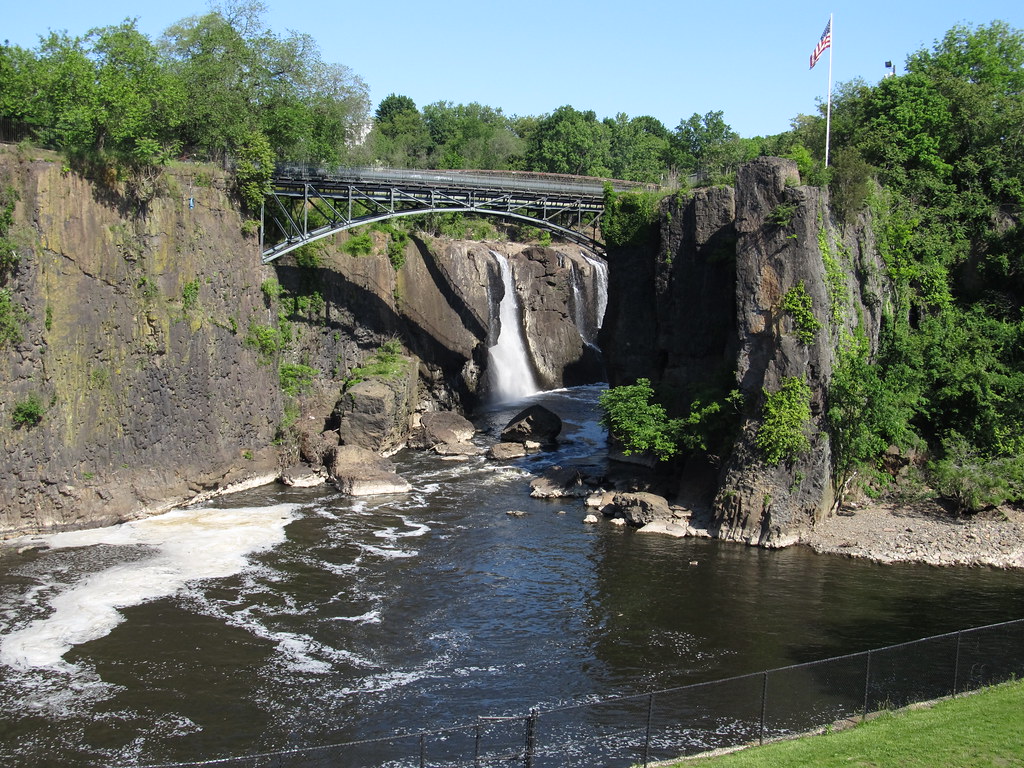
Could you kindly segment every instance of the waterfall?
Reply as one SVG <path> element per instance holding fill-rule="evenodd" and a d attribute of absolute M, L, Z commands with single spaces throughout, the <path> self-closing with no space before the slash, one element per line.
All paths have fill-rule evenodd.
<path fill-rule="evenodd" d="M 584 342 L 589 344 L 593 341 L 591 329 L 597 329 L 590 321 L 587 315 L 587 309 L 588 305 L 583 287 L 583 276 L 575 262 L 570 262 L 570 280 L 572 293 L 571 302 L 571 311 L 574 323 Z"/>
<path fill-rule="evenodd" d="M 524 398 L 539 391 L 528 356 L 522 327 L 518 297 L 513 280 L 511 266 L 507 257 L 494 251 L 490 251 L 499 265 L 504 291 L 498 310 L 499 332 L 494 344 L 488 350 L 488 375 L 491 397 L 498 402 L 507 402 Z"/>
<path fill-rule="evenodd" d="M 594 307 L 595 317 L 594 327 L 596 333 L 602 326 L 608 300 L 608 267 L 606 262 L 591 255 L 581 249 L 580 254 L 594 269 L 596 294 L 597 300 Z"/>

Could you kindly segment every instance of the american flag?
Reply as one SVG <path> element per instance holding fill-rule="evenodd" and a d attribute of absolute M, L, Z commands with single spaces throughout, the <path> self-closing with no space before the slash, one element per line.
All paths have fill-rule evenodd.
<path fill-rule="evenodd" d="M 832 20 L 830 18 L 823 32 L 819 41 L 810 57 L 810 68 L 813 68 L 824 51 L 830 48 L 831 44 L 831 30 Z"/>

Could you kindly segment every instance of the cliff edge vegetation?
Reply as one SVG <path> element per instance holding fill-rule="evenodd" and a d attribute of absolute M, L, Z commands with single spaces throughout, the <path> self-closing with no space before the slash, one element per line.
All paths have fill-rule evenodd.
<path fill-rule="evenodd" d="M 985 27 L 956 27 L 932 47 L 909 56 L 906 75 L 887 78 L 873 87 L 859 81 L 842 86 L 833 106 L 832 166 L 823 168 L 824 121 L 808 117 L 775 141 L 792 162 L 758 160 L 740 168 L 735 187 L 715 187 L 665 198 L 647 223 L 661 234 L 654 249 L 628 242 L 611 254 L 610 329 L 604 334 L 612 384 L 628 387 L 646 378 L 664 411 L 663 425 L 674 438 L 675 467 L 705 501 L 712 495 L 713 525 L 722 536 L 771 545 L 793 540 L 846 499 L 858 496 L 940 494 L 956 512 L 968 513 L 1024 500 L 1022 312 L 1024 285 L 1021 281 L 1024 145 L 1019 128 L 1024 102 L 1024 35 L 998 22 Z M 732 415 L 713 446 L 693 432 L 708 416 Z M 636 437 L 627 430 L 619 434 L 628 447 Z"/>

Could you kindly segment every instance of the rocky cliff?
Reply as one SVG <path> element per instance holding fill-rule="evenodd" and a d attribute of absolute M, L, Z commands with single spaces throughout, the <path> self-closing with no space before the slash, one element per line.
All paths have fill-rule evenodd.
<path fill-rule="evenodd" d="M 530 248 L 512 243 L 458 243 L 417 236 L 408 240 L 399 269 L 386 254 L 386 234 L 375 231 L 372 254 L 349 256 L 341 248 L 350 235 L 339 235 L 307 258 L 287 257 L 272 266 L 261 266 L 253 225 L 240 215 L 226 176 L 215 168 L 180 164 L 155 177 L 121 179 L 113 172 L 88 179 L 68 169 L 57 155 L 0 146 L 0 185 L 13 189 L 19 199 L 9 235 L 17 244 L 18 263 L 0 279 L 11 301 L 1 305 L 18 338 L 0 345 L 0 475 L 0 535 L 106 524 L 159 511 L 234 486 L 267 482 L 302 455 L 324 461 L 340 443 L 360 445 L 385 454 L 405 443 L 417 412 L 448 409 L 469 411 L 486 399 L 487 348 L 497 336 L 495 304 L 504 293 L 492 250 L 504 252 L 513 266 L 533 363 L 545 387 L 600 379 L 600 367 L 575 326 L 569 302 L 571 272 L 589 269 L 576 248 Z M 354 386 L 382 347 L 391 344 L 402 352 L 401 374 Z"/>
<path fill-rule="evenodd" d="M 270 449 L 282 408 L 276 373 L 241 341 L 248 321 L 267 316 L 259 287 L 268 270 L 252 257 L 255 245 L 241 235 L 241 221 L 222 176 L 166 174 L 160 195 L 137 197 L 115 178 L 99 185 L 68 171 L 56 158 L 32 159 L 9 150 L 0 155 L 0 175 L 19 195 L 11 235 L 19 245 L 19 262 L 6 282 L 18 312 L 19 341 L 0 350 L 5 363 L 0 379 L 0 476 L 0 532 L 12 533 L 107 523 L 165 508 L 207 491 L 234 483 L 263 481 L 276 470 L 276 451 Z M 38 403 L 42 421 L 34 426 L 14 418 L 19 408 Z"/>
<path fill-rule="evenodd" d="M 707 463 L 692 458 L 683 469 L 680 498 L 709 515 L 711 530 L 721 538 L 777 547 L 793 542 L 830 511 L 834 496 L 825 409 L 835 352 L 859 324 L 872 346 L 877 344 L 881 313 L 888 291 L 880 276 L 886 274 L 865 221 L 843 229 L 831 219 L 826 189 L 802 186 L 794 162 L 763 157 L 740 169 L 735 187 L 710 188 L 666 199 L 662 204 L 657 254 L 629 250 L 609 254 L 611 293 L 603 340 L 611 384 L 630 383 L 640 376 L 651 378 L 674 414 L 685 414 L 694 398 L 735 387 L 744 397 L 736 434 L 725 436 L 724 449 Z M 764 425 L 766 400 L 791 380 L 803 381 L 810 390 L 810 419 L 801 427 L 810 445 L 796 456 L 769 462 L 756 437 Z M 789 292 L 807 295 L 813 321 L 803 318 L 804 328 L 782 302 Z"/>

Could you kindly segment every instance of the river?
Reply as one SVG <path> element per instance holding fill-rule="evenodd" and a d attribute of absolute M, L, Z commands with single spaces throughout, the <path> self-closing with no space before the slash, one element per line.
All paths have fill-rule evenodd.
<path fill-rule="evenodd" d="M 510 715 L 698 682 L 831 656 L 1024 615 L 1024 575 L 991 570 L 879 565 L 812 553 L 803 547 L 766 551 L 708 540 L 677 540 L 601 524 L 584 526 L 580 500 L 545 501 L 528 498 L 530 478 L 554 462 L 604 463 L 604 436 L 596 421 L 596 386 L 535 395 L 566 422 L 560 451 L 502 465 L 478 457 L 459 463 L 412 451 L 395 456 L 400 471 L 416 488 L 407 496 L 349 499 L 329 488 L 297 489 L 269 486 L 118 528 L 45 536 L 46 549 L 3 548 L 0 562 L 0 764 L 65 767 L 170 763 L 319 745 L 471 723 L 480 715 Z M 514 411 L 511 407 L 481 416 L 484 439 L 492 439 Z"/>

